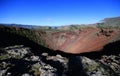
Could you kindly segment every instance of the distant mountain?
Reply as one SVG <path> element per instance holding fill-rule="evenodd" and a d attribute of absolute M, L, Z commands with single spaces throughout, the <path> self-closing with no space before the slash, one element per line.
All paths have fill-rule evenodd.
<path fill-rule="evenodd" d="M 103 20 L 103 24 L 104 23 L 108 25 L 116 26 L 120 26 L 120 17 L 115 17 L 113 18 L 106 18 Z"/>
<path fill-rule="evenodd" d="M 106 18 L 97 23 L 91 24 L 75 24 L 64 26 L 59 27 L 58 29 L 63 30 L 74 30 L 88 27 L 96 27 L 96 26 L 100 28 L 100 27 L 104 28 L 102 27 L 107 28 L 112 28 L 110 27 L 120 28 L 120 17 L 115 17 L 111 18 Z"/>
<path fill-rule="evenodd" d="M 114 17 L 112 18 L 106 18 L 101 21 L 102 22 L 97 24 L 99 25 L 110 26 L 120 26 L 120 17 Z"/>
<path fill-rule="evenodd" d="M 0 25 L 11 27 L 19 27 L 23 28 L 32 29 L 39 27 L 40 26 L 32 25 L 28 25 L 16 24 L 4 24 L 0 23 Z"/>
<path fill-rule="evenodd" d="M 43 26 L 31 25 L 18 24 L 6 24 L 0 23 L 0 25 L 10 27 L 17 27 L 30 29 L 41 30 L 49 30 L 58 29 L 60 27 L 58 26 Z"/>
<path fill-rule="evenodd" d="M 55 29 L 64 30 L 71 30 L 76 29 L 83 28 L 87 26 L 87 27 L 90 26 L 100 26 L 98 25 L 103 26 L 120 26 L 120 15 L 119 17 L 107 18 L 106 18 L 102 20 L 100 20 L 102 21 L 94 24 L 75 24 L 60 26 L 44 26 L 30 25 L 16 24 L 4 24 L 0 23 L 0 25 L 8 26 L 11 27 L 11 26 L 14 27 L 20 27 L 30 29 L 42 30 L 40 29 L 47 30 L 51 30 Z"/>

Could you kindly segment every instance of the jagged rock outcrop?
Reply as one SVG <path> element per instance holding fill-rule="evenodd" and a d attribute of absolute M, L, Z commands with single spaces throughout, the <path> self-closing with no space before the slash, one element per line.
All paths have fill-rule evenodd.
<path fill-rule="evenodd" d="M 16 45 L 14 46 L 10 46 L 3 48 L 1 48 L 0 53 L 0 76 L 26 76 L 26 75 L 29 76 L 61 76 L 63 71 L 62 69 L 61 71 L 61 66 L 64 70 L 64 66 L 66 66 L 67 60 L 66 58 L 61 56 L 62 55 L 50 56 L 51 55 L 45 56 L 45 55 L 43 52 L 39 57 L 38 55 L 34 55 L 29 47 L 25 47 L 22 45 Z M 52 66 L 53 65 L 55 66 Z"/>
<path fill-rule="evenodd" d="M 0 76 L 118 76 L 120 75 L 119 70 L 120 72 L 120 54 L 116 55 L 104 55 L 99 59 L 91 59 L 87 57 L 83 56 L 70 56 L 66 57 L 59 54 L 53 55 L 47 52 L 44 52 L 38 55 L 35 55 L 31 50 L 29 47 L 25 47 L 24 45 L 17 45 L 13 46 L 9 46 L 4 48 L 0 48 Z"/>
<path fill-rule="evenodd" d="M 52 72 L 56 72 L 56 69 L 51 66 L 50 65 L 45 63 L 40 60 L 39 56 L 34 56 L 32 52 L 31 53 L 30 48 L 26 47 L 25 47 L 22 45 L 17 45 L 15 46 L 10 46 L 3 49 L 2 50 L 6 53 L 2 54 L 1 52 L 0 60 L 1 64 L 0 65 L 0 76 L 18 76 L 16 75 L 22 76 L 26 75 L 31 76 L 35 75 L 36 76 L 38 75 L 45 76 L 47 75 L 45 74 L 50 75 L 54 75 L 56 74 Z"/>
<path fill-rule="evenodd" d="M 120 54 L 116 55 L 117 56 L 113 55 L 108 55 L 110 56 L 103 55 L 99 61 L 103 64 L 107 66 L 111 66 L 110 67 L 116 74 L 120 76 Z"/>

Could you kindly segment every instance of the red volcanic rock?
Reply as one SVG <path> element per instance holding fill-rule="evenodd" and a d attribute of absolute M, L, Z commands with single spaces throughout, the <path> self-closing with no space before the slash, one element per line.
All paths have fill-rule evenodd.
<path fill-rule="evenodd" d="M 56 50 L 59 50 L 67 53 L 71 53 L 75 54 L 88 52 L 99 51 L 107 44 L 116 40 L 119 40 L 120 38 L 120 29 L 114 29 L 116 28 L 111 29 L 107 29 L 103 28 L 105 29 L 95 28 L 84 28 L 84 29 L 72 31 L 54 32 L 48 33 L 44 39 L 45 39 L 46 43 L 47 44 L 49 48 Z"/>

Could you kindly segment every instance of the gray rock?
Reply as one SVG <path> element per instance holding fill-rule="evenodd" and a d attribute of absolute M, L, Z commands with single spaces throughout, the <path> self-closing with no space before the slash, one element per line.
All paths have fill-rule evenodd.
<path fill-rule="evenodd" d="M 33 76 L 28 73 L 24 73 L 26 74 L 22 74 L 22 76 Z"/>
<path fill-rule="evenodd" d="M 105 65 L 101 64 L 102 63 L 97 62 L 94 60 L 90 59 L 86 57 L 81 57 L 81 61 L 83 66 L 83 68 L 89 76 L 96 76 L 94 75 L 99 76 L 110 76 L 108 75 L 113 76 L 114 76 L 114 72 L 113 71 L 109 69 L 110 68 L 106 66 L 105 68 Z M 106 70 L 107 70 L 107 71 L 106 72 Z"/>
<path fill-rule="evenodd" d="M 32 56 L 29 58 L 33 61 L 40 61 L 39 56 Z"/>
<path fill-rule="evenodd" d="M 43 53 L 40 55 L 44 56 L 48 56 L 48 53 Z"/>
<path fill-rule="evenodd" d="M 15 57 L 19 58 L 17 57 L 21 58 L 25 56 L 27 54 L 31 52 L 29 50 L 31 49 L 27 47 L 23 47 L 23 45 L 16 45 L 14 46 L 10 46 L 3 49 L 7 52 L 7 53 L 11 55 L 11 57 L 17 58 Z"/>
<path fill-rule="evenodd" d="M 0 76 L 5 76 L 5 74 L 8 69 L 9 68 L 2 70 L 0 68 Z"/>

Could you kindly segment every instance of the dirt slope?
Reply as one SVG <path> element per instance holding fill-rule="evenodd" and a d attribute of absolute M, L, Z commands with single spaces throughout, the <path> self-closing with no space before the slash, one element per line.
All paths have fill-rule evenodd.
<path fill-rule="evenodd" d="M 45 39 L 46 43 L 47 44 L 49 48 L 56 50 L 59 50 L 64 52 L 76 54 L 88 52 L 99 51 L 107 44 L 111 43 L 115 41 L 120 40 L 120 29 L 114 28 L 109 28 L 111 29 L 105 28 L 83 28 L 85 29 L 81 29 L 72 31 L 65 31 L 53 32 L 49 32 L 45 34 L 47 35 L 42 38 Z"/>

